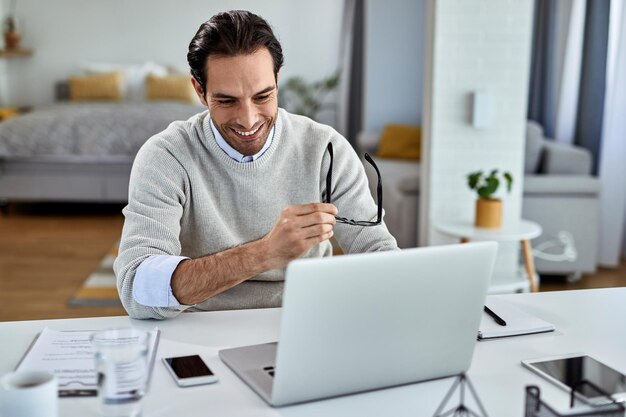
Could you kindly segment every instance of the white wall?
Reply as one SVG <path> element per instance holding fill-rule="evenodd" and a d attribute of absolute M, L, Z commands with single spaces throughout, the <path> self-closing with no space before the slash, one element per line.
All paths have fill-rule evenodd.
<path fill-rule="evenodd" d="M 371 131 L 379 131 L 388 123 L 398 123 L 417 124 L 421 123 L 423 87 L 425 23 L 426 25 L 425 10 L 426 0 L 395 0 L 391 2 L 376 0 L 369 0 L 366 4 L 366 40 L 365 106 L 364 129 Z"/>
<path fill-rule="evenodd" d="M 428 0 L 429 33 L 424 111 L 424 142 L 425 168 L 421 183 L 420 206 L 420 245 L 449 242 L 431 229 L 432 221 L 449 219 L 473 221 L 475 196 L 466 184 L 466 176 L 469 172 L 497 168 L 510 171 L 514 178 L 513 192 L 504 196 L 504 223 L 513 223 L 521 219 L 521 205 L 526 116 L 533 6 L 532 0 Z M 492 119 L 490 127 L 479 129 L 470 125 L 471 110 L 470 93 L 478 89 L 486 91 L 492 99 Z M 498 268 L 512 274 L 517 264 L 518 254 L 512 249 L 503 250 L 501 245 Z"/>
<path fill-rule="evenodd" d="M 339 37 L 343 3 L 335 0 L 320 0 L 313 2 L 302 0 L 277 0 L 269 1 L 239 0 L 226 1 L 210 0 L 56 0 L 52 1 L 19 0 L 17 13 L 24 25 L 22 46 L 35 49 L 35 55 L 29 58 L 7 60 L 4 71 L 0 66 L 0 76 L 7 83 L 3 105 L 36 105 L 53 101 L 53 83 L 79 72 L 81 62 L 90 61 L 118 63 L 139 63 L 149 60 L 164 64 L 186 66 L 187 46 L 201 23 L 220 11 L 234 9 L 245 9 L 255 12 L 269 21 L 282 44 L 285 57 L 285 66 L 281 74 L 284 79 L 290 76 L 299 75 L 311 80 L 322 78 L 336 70 L 338 65 Z M 6 11 L 9 0 L 0 0 Z"/>

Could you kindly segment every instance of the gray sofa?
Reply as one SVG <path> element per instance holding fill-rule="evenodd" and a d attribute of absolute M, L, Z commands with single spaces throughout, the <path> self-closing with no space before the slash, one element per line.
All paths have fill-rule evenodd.
<path fill-rule="evenodd" d="M 543 229 L 542 235 L 532 241 L 537 271 L 541 274 L 566 275 L 576 277 L 583 273 L 590 273 L 596 271 L 597 259 L 599 200 L 600 185 L 598 179 L 591 175 L 592 161 L 589 151 L 580 147 L 555 142 L 544 138 L 542 127 L 530 120 L 527 125 L 522 217 L 540 223 Z M 417 246 L 417 237 L 420 163 L 374 157 L 382 176 L 384 195 L 385 222 L 400 246 L 404 248 Z M 376 132 L 361 132 L 357 139 L 362 151 L 375 155 L 380 133 Z M 374 171 L 366 168 L 371 187 L 376 184 Z"/>

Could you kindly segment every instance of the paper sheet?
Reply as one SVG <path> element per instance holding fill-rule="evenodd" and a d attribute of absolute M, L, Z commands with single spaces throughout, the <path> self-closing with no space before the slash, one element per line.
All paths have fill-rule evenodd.
<path fill-rule="evenodd" d="M 95 364 L 95 349 L 89 340 L 94 331 L 56 331 L 47 327 L 42 330 L 18 365 L 16 370 L 41 370 L 53 373 L 58 378 L 59 396 L 95 396 L 97 392 L 97 384 Z M 152 369 L 160 332 L 156 328 L 150 332 L 150 348 L 148 354 L 150 371 Z"/>

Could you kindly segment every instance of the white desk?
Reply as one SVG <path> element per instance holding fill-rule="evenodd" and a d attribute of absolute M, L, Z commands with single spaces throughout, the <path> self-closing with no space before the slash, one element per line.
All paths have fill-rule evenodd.
<path fill-rule="evenodd" d="M 132 320 L 127 317 L 94 318 L 0 323 L 0 373 L 11 371 L 38 332 L 46 326 L 56 329 L 95 329 L 115 326 L 160 327 L 162 331 L 157 357 L 181 354 L 200 353 L 221 380 L 216 384 L 182 389 L 177 387 L 162 365 L 156 362 L 150 391 L 146 398 L 144 417 L 227 416 L 276 416 L 297 417 L 342 416 L 376 417 L 385 415 L 415 417 L 432 415 L 453 382 L 451 378 L 387 389 L 276 409 L 269 408 L 217 358 L 217 350 L 222 347 L 277 341 L 280 309 L 242 311 L 183 314 L 177 318 L 162 322 Z M 572 352 L 585 352 L 626 373 L 626 332 L 624 328 L 626 313 L 626 288 L 508 295 L 501 296 L 527 311 L 553 323 L 557 330 L 552 333 L 523 336 L 477 343 L 469 375 L 490 417 L 523 416 L 524 388 L 527 384 L 540 385 L 543 398 L 555 405 L 566 407 L 567 394 L 522 367 L 519 360 Z M 69 399 L 63 397 L 60 402 L 60 417 L 96 417 L 96 398 Z"/>

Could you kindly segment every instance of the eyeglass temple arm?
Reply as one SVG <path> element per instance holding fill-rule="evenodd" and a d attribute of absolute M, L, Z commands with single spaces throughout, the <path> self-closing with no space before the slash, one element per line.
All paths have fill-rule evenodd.
<path fill-rule="evenodd" d="M 378 181 L 377 188 L 377 195 L 378 215 L 377 222 L 381 223 L 382 217 L 383 203 L 382 182 L 380 173 L 379 169 L 374 161 L 368 153 L 365 153 L 364 157 L 374 168 L 377 174 Z"/>
<path fill-rule="evenodd" d="M 328 151 L 330 156 L 330 163 L 328 173 L 326 179 L 326 189 L 325 202 L 327 203 L 331 203 L 331 188 L 332 180 L 333 154 L 333 150 L 332 143 L 329 142 L 327 148 Z"/>

